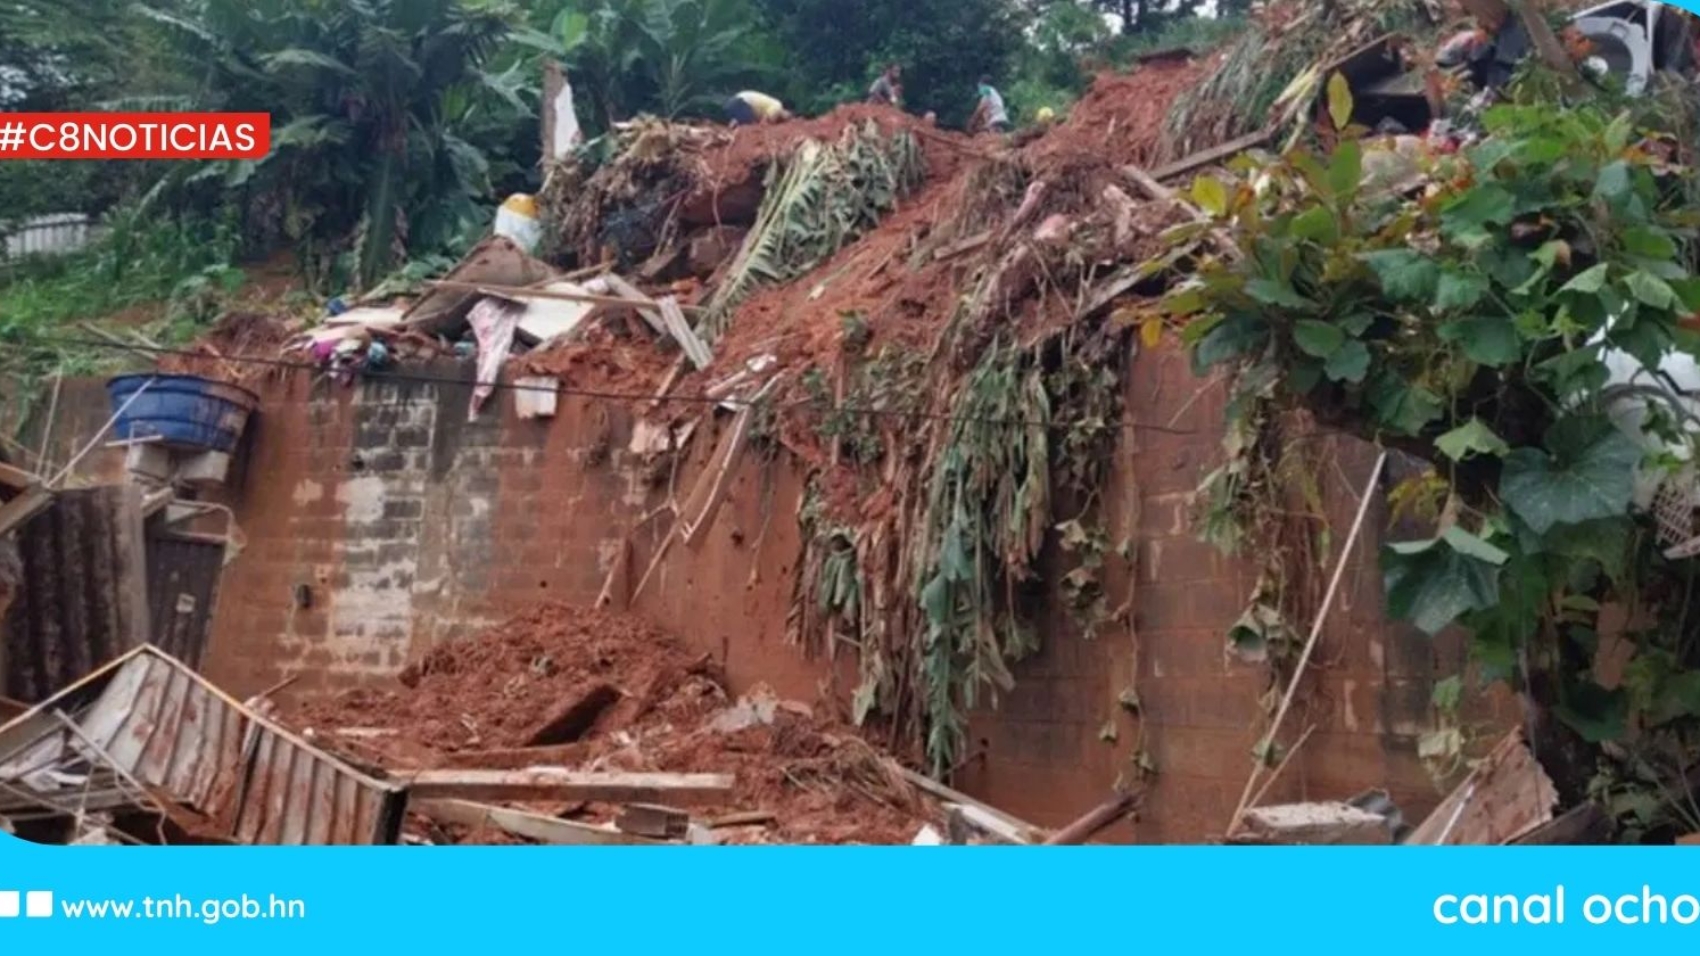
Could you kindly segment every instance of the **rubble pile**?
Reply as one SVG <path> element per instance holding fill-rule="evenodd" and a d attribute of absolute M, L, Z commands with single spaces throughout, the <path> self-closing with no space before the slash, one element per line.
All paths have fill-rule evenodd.
<path fill-rule="evenodd" d="M 399 690 L 354 690 L 334 698 L 307 701 L 285 711 L 285 719 L 310 739 L 355 761 L 394 771 L 442 767 L 522 769 L 534 762 L 595 772 L 697 772 L 735 775 L 733 795 L 725 804 L 693 807 L 693 818 L 707 823 L 741 816 L 757 823 L 714 829 L 715 842 L 845 843 L 908 843 L 929 815 L 889 758 L 864 741 L 856 731 L 805 705 L 777 699 L 760 686 L 741 699 L 730 696 L 711 657 L 692 655 L 667 635 L 631 617 L 585 608 L 549 605 L 532 609 L 480 636 L 438 648 L 403 673 Z M 549 804 L 539 811 L 589 823 L 604 822 L 617 814 L 611 805 Z M 486 843 L 494 834 L 438 826 L 436 835 Z M 423 836 L 433 829 L 415 813 L 409 830 Z M 583 704 L 571 721 L 560 717 Z"/>

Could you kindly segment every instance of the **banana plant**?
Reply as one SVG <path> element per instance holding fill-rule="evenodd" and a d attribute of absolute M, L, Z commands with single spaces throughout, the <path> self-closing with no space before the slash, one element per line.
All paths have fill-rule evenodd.
<path fill-rule="evenodd" d="M 576 87 L 589 96 L 597 125 L 603 128 L 644 111 L 669 118 L 708 111 L 739 88 L 768 74 L 780 58 L 769 37 L 754 26 L 759 21 L 748 0 L 573 0 L 555 15 L 546 31 L 521 31 L 516 39 L 563 62 Z"/>
<path fill-rule="evenodd" d="M 344 253 L 354 284 L 367 288 L 409 256 L 444 249 L 485 216 L 490 201 L 489 162 L 472 131 L 486 141 L 506 139 L 505 128 L 531 113 L 515 74 L 491 74 L 484 69 L 510 32 L 510 12 L 497 4 L 464 0 L 195 0 L 170 10 L 144 7 L 141 12 L 164 30 L 182 63 L 203 78 L 195 102 L 204 109 L 268 111 L 273 117 L 273 150 L 265 160 L 205 165 L 185 179 L 221 179 L 223 187 L 248 189 L 252 207 L 275 210 L 275 229 L 298 244 L 307 259 L 330 261 Z"/>

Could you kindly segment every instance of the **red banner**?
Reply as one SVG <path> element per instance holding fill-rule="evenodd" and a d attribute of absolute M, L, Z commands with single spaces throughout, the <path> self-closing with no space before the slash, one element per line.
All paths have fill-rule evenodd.
<path fill-rule="evenodd" d="M 270 115 L 265 113 L 0 113 L 0 160 L 19 159 L 260 159 L 270 150 Z"/>

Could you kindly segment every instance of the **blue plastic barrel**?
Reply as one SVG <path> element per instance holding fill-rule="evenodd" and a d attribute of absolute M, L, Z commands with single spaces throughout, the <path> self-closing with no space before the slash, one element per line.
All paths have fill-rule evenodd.
<path fill-rule="evenodd" d="M 242 435 L 250 414 L 258 406 L 258 396 L 246 389 L 193 376 L 136 374 L 114 378 L 106 384 L 113 413 L 124 410 L 113 427 L 119 440 L 157 438 L 170 446 L 188 450 L 233 451 Z M 151 380 L 153 384 L 130 404 L 130 400 Z"/>

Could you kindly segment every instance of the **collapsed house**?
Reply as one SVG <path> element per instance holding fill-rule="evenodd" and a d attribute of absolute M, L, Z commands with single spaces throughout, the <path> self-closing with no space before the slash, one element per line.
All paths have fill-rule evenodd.
<path fill-rule="evenodd" d="M 227 507 L 242 531 L 242 556 L 223 568 L 205 647 L 140 648 L 164 640 L 154 624 L 27 688 L 25 714 L 0 732 L 0 786 L 31 824 L 74 840 L 90 829 L 74 793 L 102 793 L 98 832 L 145 833 L 161 818 L 196 838 L 274 842 L 920 842 L 1234 839 L 1239 842 L 1495 842 L 1555 840 L 1551 792 L 1500 701 L 1486 700 L 1485 762 L 1437 787 L 1421 752 L 1435 681 L 1463 668 L 1463 649 L 1386 621 L 1372 533 L 1347 542 L 1339 609 L 1317 626 L 1328 665 L 1294 669 L 1292 628 L 1254 618 L 1257 641 L 1224 644 L 1259 585 L 1254 563 L 1222 557 L 1193 537 L 1193 493 L 1218 452 L 1224 394 L 1137 320 L 1196 214 L 1173 191 L 1193 173 L 1309 132 L 1334 73 L 1365 85 L 1361 107 L 1421 125 L 1382 81 L 1398 29 L 1432 40 L 1443 24 L 1415 0 L 1323 12 L 1282 3 L 1224 52 L 1163 56 L 1099 80 L 1056 128 L 1006 144 L 954 135 L 880 107 L 852 106 L 816 120 L 729 132 L 641 121 L 615 134 L 615 159 L 589 172 L 565 156 L 549 170 L 538 249 L 493 236 L 413 299 L 362 302 L 295 336 L 258 319 L 221 322 L 198 355 L 161 370 L 242 383 L 257 396 L 253 434 L 205 501 Z M 1315 429 L 1306 444 L 1314 505 L 1291 535 L 1299 613 L 1323 604 L 1324 530 L 1349 527 L 1358 508 L 1386 517 L 1369 446 Z M 154 705 L 119 693 L 135 671 L 197 694 L 256 695 L 227 718 L 244 747 L 219 749 L 173 778 L 197 747 L 136 762 L 109 728 Z M 214 792 L 202 778 L 264 780 L 277 746 L 382 805 L 357 831 L 325 830 L 330 819 Z M 158 463 L 125 448 L 129 478 L 159 480 Z M 303 368 L 243 364 L 256 351 Z"/>

